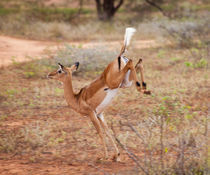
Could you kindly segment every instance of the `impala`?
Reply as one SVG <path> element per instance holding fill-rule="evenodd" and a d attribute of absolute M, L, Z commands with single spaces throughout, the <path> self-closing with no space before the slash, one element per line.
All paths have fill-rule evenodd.
<path fill-rule="evenodd" d="M 72 72 L 77 70 L 79 66 L 79 62 L 77 62 L 70 67 L 66 67 L 59 63 L 58 62 L 59 67 L 58 69 L 48 74 L 48 78 L 50 78 L 61 81 L 64 86 L 64 96 L 69 106 L 74 110 L 84 116 L 88 116 L 92 122 L 96 129 L 101 139 L 103 145 L 105 158 L 108 158 L 108 154 L 106 145 L 105 140 L 105 134 L 109 137 L 115 149 L 115 154 L 112 160 L 119 161 L 120 159 L 120 153 L 116 145 L 112 135 L 109 130 L 106 122 L 103 115 L 103 112 L 105 109 L 111 102 L 118 92 L 119 88 L 123 88 L 130 87 L 134 81 L 136 87 L 138 91 L 147 94 L 151 92 L 146 90 L 146 84 L 144 81 L 142 59 L 139 60 L 135 67 L 132 60 L 127 58 L 123 55 L 130 42 L 132 35 L 137 31 L 133 28 L 126 28 L 124 39 L 124 43 L 122 47 L 121 51 L 118 57 L 107 66 L 102 74 L 92 82 L 88 85 L 82 88 L 78 93 L 74 93 L 72 83 Z M 142 82 L 140 83 L 137 78 L 136 71 L 140 71 L 141 77 Z"/>

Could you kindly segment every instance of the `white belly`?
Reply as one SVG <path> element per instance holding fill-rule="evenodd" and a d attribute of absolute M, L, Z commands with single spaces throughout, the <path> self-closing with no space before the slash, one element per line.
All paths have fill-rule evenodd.
<path fill-rule="evenodd" d="M 97 105 L 96 112 L 98 114 L 99 114 L 111 103 L 113 99 L 116 95 L 118 91 L 118 88 L 114 89 L 110 89 L 106 90 L 107 93 L 105 98 L 104 99 L 99 105 L 98 107 Z"/>

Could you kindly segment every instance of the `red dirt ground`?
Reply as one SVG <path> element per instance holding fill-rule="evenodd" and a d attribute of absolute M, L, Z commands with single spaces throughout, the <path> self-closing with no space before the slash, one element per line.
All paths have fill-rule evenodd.
<path fill-rule="evenodd" d="M 11 65 L 11 58 L 15 57 L 15 60 L 23 62 L 29 60 L 25 57 L 29 55 L 35 59 L 42 58 L 44 54 L 48 55 L 53 54 L 56 49 L 62 47 L 62 43 L 36 41 L 24 40 L 10 37 L 0 36 L 0 63 L 2 67 L 0 73 L 0 139 L 7 137 L 6 141 L 16 150 L 10 151 L 4 148 L 0 153 L 0 175 L 58 175 L 81 174 L 137 174 L 135 164 L 128 156 L 125 151 L 120 148 L 121 155 L 121 162 L 114 162 L 110 160 L 102 161 L 97 159 L 102 156 L 103 151 L 102 146 L 98 142 L 98 136 L 90 121 L 87 117 L 82 117 L 71 109 L 67 108 L 63 96 L 62 87 L 59 83 L 52 80 L 46 80 L 46 70 L 41 71 L 42 74 L 35 78 L 26 78 L 23 73 L 27 63 Z M 180 63 L 172 64 L 168 58 L 174 56 L 169 53 L 166 58 L 156 59 L 158 53 L 150 51 L 145 54 L 152 59 L 145 59 L 146 66 L 152 70 L 150 77 L 151 82 L 147 81 L 153 92 L 157 94 L 161 93 L 165 96 L 169 96 L 174 87 L 178 92 L 182 104 L 191 108 L 188 112 L 197 112 L 194 121 L 194 129 L 201 128 L 200 122 L 206 114 L 209 98 L 208 94 L 209 84 L 205 78 L 209 71 L 202 69 L 196 71 L 192 78 L 192 72 L 184 65 L 185 59 Z M 139 98 L 139 94 L 134 93 L 134 89 L 125 89 L 116 99 L 115 104 L 110 106 L 104 114 L 109 126 L 112 124 L 117 136 L 122 141 L 127 134 L 128 129 L 119 124 L 119 121 L 126 122 L 126 117 L 131 116 L 131 124 L 137 124 L 144 121 L 147 117 L 145 108 L 152 109 L 157 102 L 155 98 L 147 97 Z M 177 156 L 177 146 L 173 131 L 166 130 L 165 134 L 169 133 L 165 139 L 170 145 L 167 152 L 167 157 L 166 161 L 171 160 L 175 161 Z M 143 162 L 145 153 L 142 142 L 138 142 L 131 134 L 126 143 L 130 151 L 136 154 Z M 154 41 L 136 41 L 135 46 L 137 52 L 141 54 L 145 49 L 138 49 L 158 46 Z M 120 42 L 114 41 L 115 42 L 87 43 L 82 43 L 84 47 L 93 47 L 101 44 L 113 48 L 120 48 Z M 74 89 L 78 90 L 92 80 L 79 77 L 73 76 Z M 43 145 L 33 147 L 33 138 L 29 138 L 25 141 L 27 133 L 33 131 L 30 137 L 37 134 L 38 140 L 34 143 L 39 143 Z M 154 148 L 152 160 L 160 161 L 160 151 Z M 191 123 L 187 120 L 185 127 L 191 128 Z M 113 155 L 113 149 L 109 146 L 109 156 Z M 46 132 L 43 131 L 47 131 L 46 138 L 41 136 Z M 184 75 L 180 74 L 184 70 L 186 71 Z M 61 141 L 54 142 L 60 137 Z M 54 145 L 50 145 L 51 138 Z M 3 146 L 8 144 L 3 141 Z M 56 87 L 58 92 L 54 91 Z M 73 44 L 81 44 L 79 43 L 70 43 Z M 29 62 L 32 67 L 33 63 Z M 201 133 L 198 129 L 197 133 Z"/>
<path fill-rule="evenodd" d="M 64 155 L 60 158 L 56 159 L 52 158 L 51 153 L 42 154 L 43 158 L 35 162 L 29 161 L 31 156 L 0 154 L 0 175 L 38 175 L 46 175 L 89 174 L 95 174 L 118 173 L 121 171 L 133 171 L 134 165 L 133 161 L 129 159 L 125 152 L 122 151 L 121 162 L 112 162 L 111 160 L 103 161 L 98 161 L 98 157 L 101 157 L 102 150 L 98 146 L 93 149 L 87 148 L 88 159 L 83 160 L 75 159 L 75 150 L 69 147 L 69 151 L 72 152 L 72 157 L 71 154 Z M 60 43 L 51 42 L 35 41 L 13 38 L 12 37 L 0 36 L 0 66 L 6 67 L 14 62 L 10 59 L 14 58 L 15 62 L 19 62 L 30 61 L 27 57 L 29 55 L 38 59 L 45 54 L 50 50 L 52 54 L 57 48 L 61 47 Z M 8 117 L 7 121 L 4 121 L 1 127 L 8 131 L 11 130 L 15 132 L 17 130 L 24 127 L 26 125 L 37 121 L 37 116 L 45 115 L 39 121 L 46 121 L 50 116 L 56 120 L 63 122 L 64 121 L 69 121 L 72 123 L 80 123 L 80 128 L 87 128 L 87 124 L 89 121 L 89 119 L 80 117 L 75 112 L 72 116 L 70 120 L 67 115 L 62 118 L 57 118 L 59 111 L 68 110 L 66 109 L 41 109 L 37 108 L 36 114 L 30 117 L 17 119 L 19 118 Z M 102 43 L 83 43 L 85 47 L 92 47 L 98 44 L 108 45 L 106 46 L 113 47 L 120 46 L 120 42 Z M 137 47 L 146 48 L 155 45 L 155 41 L 137 41 Z M 6 81 L 11 84 L 15 82 L 12 82 L 17 78 L 15 74 L 14 75 L 7 75 L 3 73 L 1 75 L 1 80 Z M 30 87 L 33 81 L 29 81 L 18 78 L 18 83 L 22 88 L 26 87 Z M 10 116 L 13 111 L 10 109 L 4 108 L 3 111 Z M 92 134 L 88 129 L 87 134 L 90 137 L 96 137 L 96 132 Z M 78 148 L 78 157 L 84 152 L 80 149 L 82 148 Z M 72 128 L 67 130 L 69 134 L 76 128 Z M 14 78 L 11 80 L 11 76 Z M 15 111 L 17 109 L 11 109 Z M 72 43 L 75 44 L 80 44 L 78 43 Z"/>

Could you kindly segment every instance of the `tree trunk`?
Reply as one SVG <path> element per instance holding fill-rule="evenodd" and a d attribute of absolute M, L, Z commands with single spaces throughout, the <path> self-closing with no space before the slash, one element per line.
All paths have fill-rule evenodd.
<path fill-rule="evenodd" d="M 124 0 L 119 0 L 117 5 L 115 7 L 115 1 L 117 0 L 103 0 L 103 4 L 101 1 L 102 0 L 95 0 L 96 2 L 96 7 L 99 20 L 107 21 L 112 19 L 114 16 L 116 12 L 120 7 L 123 3 Z"/>

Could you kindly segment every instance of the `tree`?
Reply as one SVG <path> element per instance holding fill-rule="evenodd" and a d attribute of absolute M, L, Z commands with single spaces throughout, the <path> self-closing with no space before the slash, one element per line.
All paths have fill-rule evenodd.
<path fill-rule="evenodd" d="M 123 3 L 125 1 L 123 0 L 95 0 L 96 4 L 97 11 L 98 17 L 101 20 L 106 21 L 112 19 L 117 11 Z"/>
<path fill-rule="evenodd" d="M 107 21 L 113 18 L 118 9 L 119 9 L 124 2 L 124 0 L 95 0 L 96 4 L 96 7 L 99 20 Z M 167 15 L 164 11 L 158 4 L 158 3 L 160 4 L 164 2 L 163 0 L 141 0 L 143 1 L 151 6 L 155 7 L 157 9 L 165 16 L 167 16 Z M 131 2 L 135 2 L 138 0 L 134 0 Z"/>

